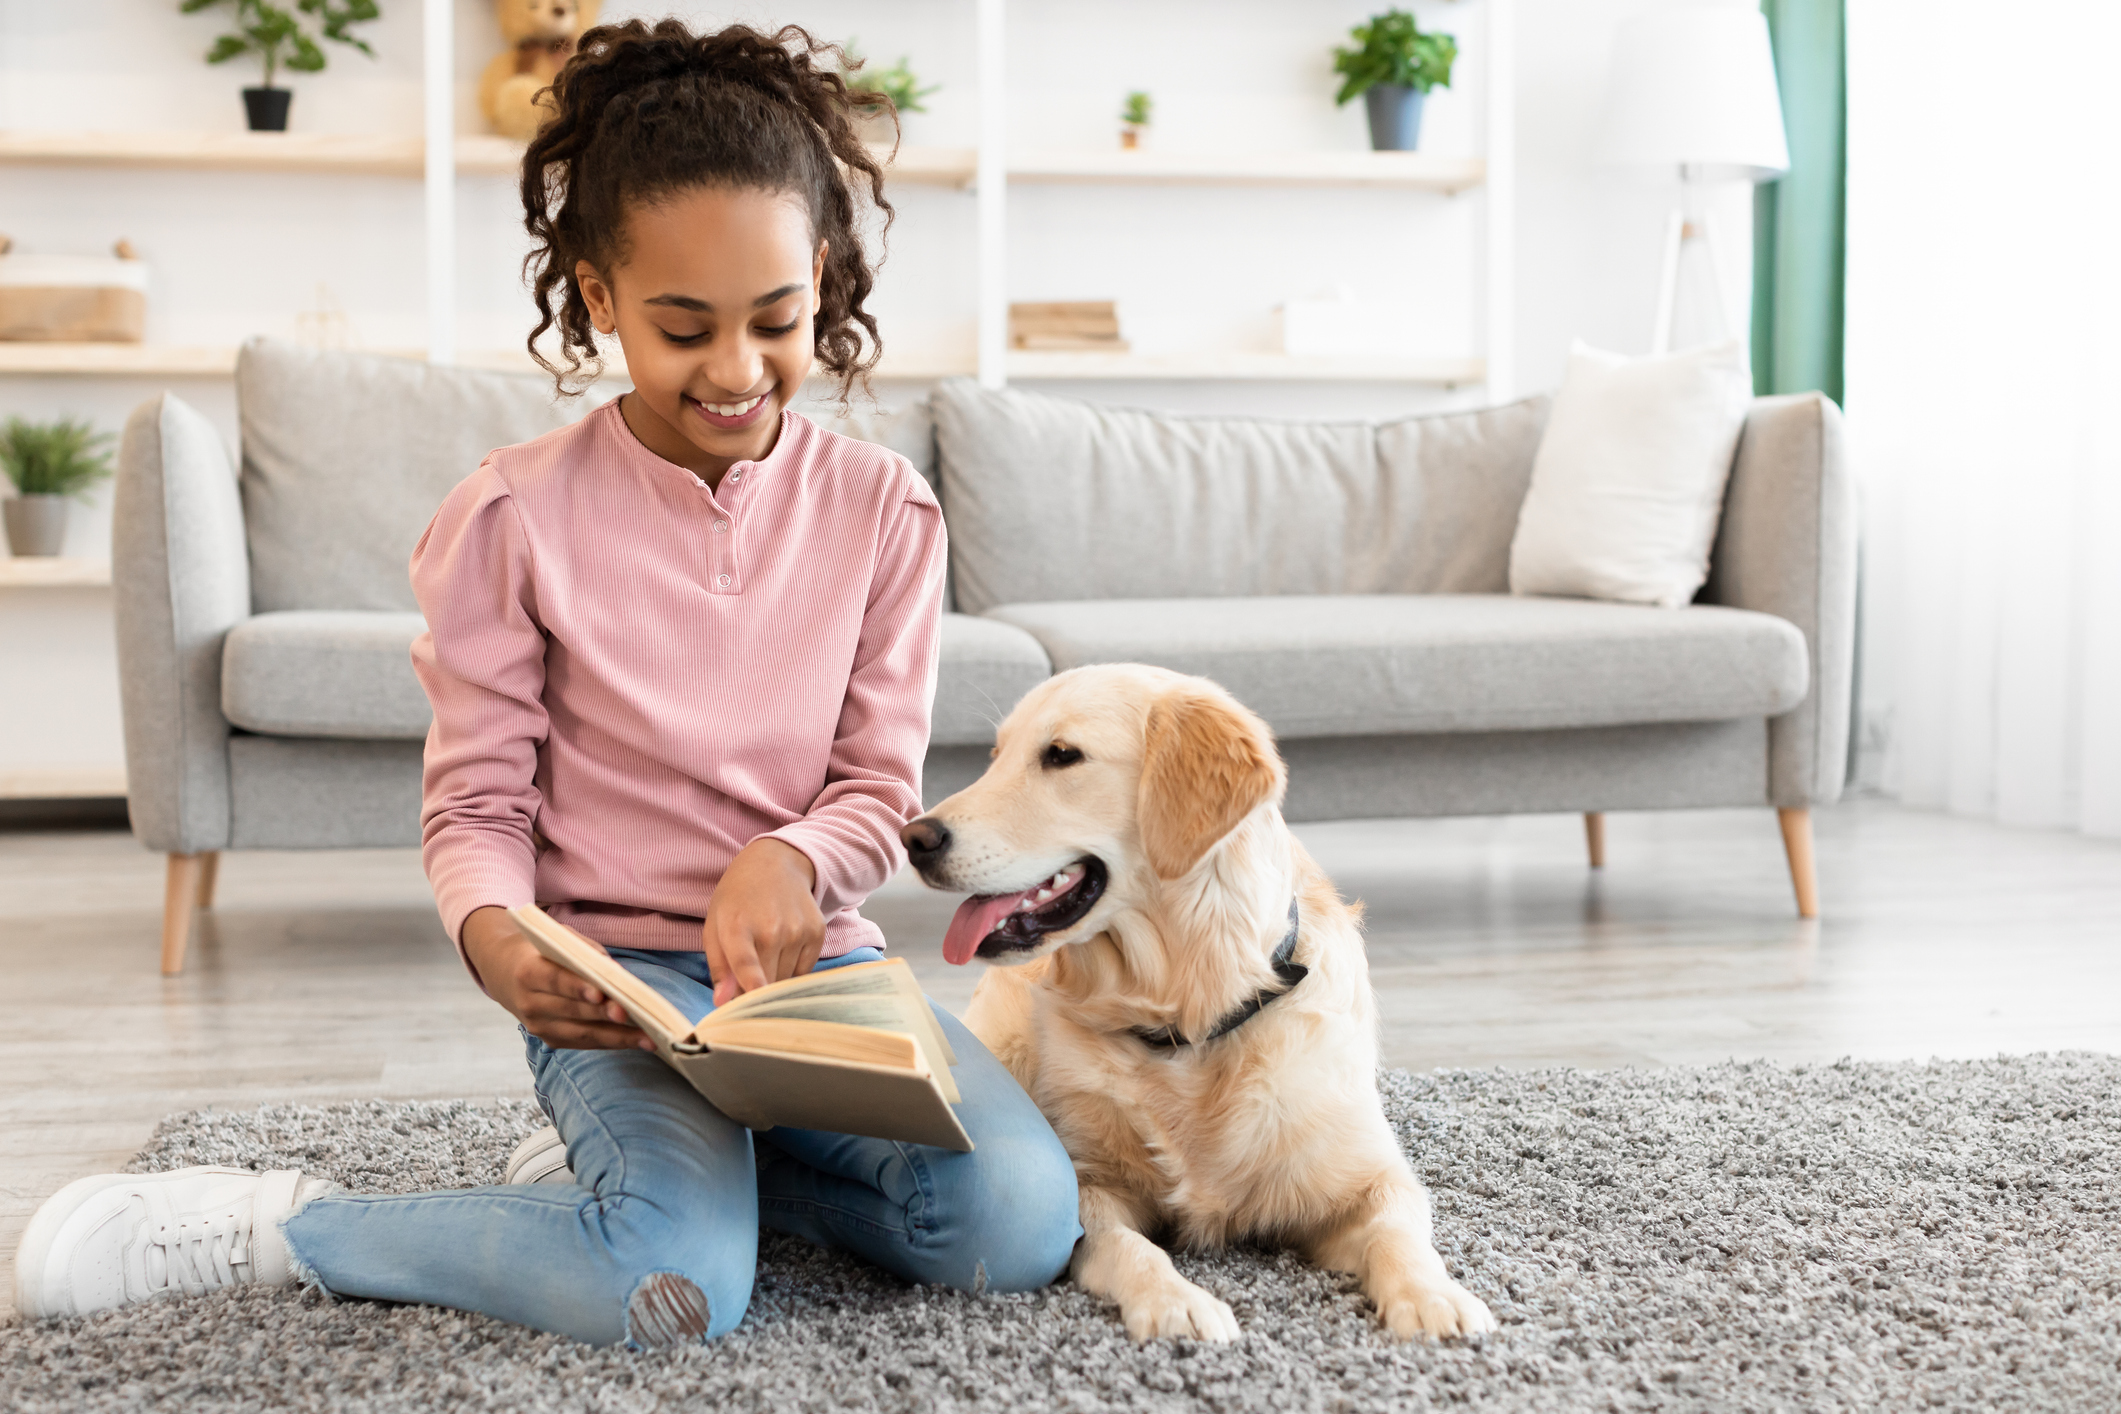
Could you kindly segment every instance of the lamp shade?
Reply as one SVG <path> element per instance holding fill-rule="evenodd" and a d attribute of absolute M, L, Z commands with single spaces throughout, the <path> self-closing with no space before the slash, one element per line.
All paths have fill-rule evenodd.
<path fill-rule="evenodd" d="M 1710 180 L 1770 180 L 1789 170 L 1789 157 L 1767 23 L 1763 13 L 1740 0 L 1705 0 L 1701 3 L 1663 4 L 1620 25 L 1610 77 L 1601 146 L 1608 161 L 1686 168 L 1692 176 Z"/>

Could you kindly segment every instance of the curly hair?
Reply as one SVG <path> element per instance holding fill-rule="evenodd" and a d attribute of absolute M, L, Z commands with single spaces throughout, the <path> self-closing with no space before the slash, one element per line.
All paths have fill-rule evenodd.
<path fill-rule="evenodd" d="M 882 93 L 849 89 L 840 72 L 819 61 L 847 62 L 843 52 L 791 24 L 770 35 L 740 24 L 700 35 L 676 19 L 602 26 L 587 31 L 550 90 L 552 115 L 529 145 L 520 174 L 524 221 L 533 244 L 524 266 L 540 316 L 527 344 L 562 396 L 578 394 L 599 368 L 596 332 L 574 273 L 579 260 L 605 271 L 624 259 L 625 216 L 631 207 L 702 186 L 795 193 L 805 204 L 813 238 L 827 244 L 814 323 L 816 362 L 840 379 L 840 398 L 873 367 L 882 349 L 876 319 L 864 307 L 875 280 L 858 227 L 860 196 L 883 213 L 886 232 L 894 213 L 883 195 L 883 171 L 856 133 L 855 109 L 896 114 Z M 547 359 L 537 341 L 557 325 L 563 366 Z"/>

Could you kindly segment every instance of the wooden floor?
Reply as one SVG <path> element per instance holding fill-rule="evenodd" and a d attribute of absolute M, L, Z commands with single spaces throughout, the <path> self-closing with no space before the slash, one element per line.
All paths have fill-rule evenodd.
<path fill-rule="evenodd" d="M 1772 811 L 1609 816 L 1606 869 L 1587 870 L 1576 816 L 1304 826 L 1301 835 L 1346 894 L 1365 900 L 1387 1063 L 1410 1067 L 1658 1066 L 1763 1056 L 1791 1062 L 2121 1047 L 2121 844 L 2002 828 L 1863 802 L 1818 816 L 1824 921 L 1796 920 Z M 121 832 L 0 830 L 0 968 L 13 1004 L 0 1048 L 0 1311 L 12 1309 L 12 1250 L 30 1211 L 66 1180 L 122 1164 L 167 1112 L 295 1099 L 527 1095 L 514 1024 L 467 981 L 441 933 L 413 852 L 238 854 L 224 860 L 217 911 L 201 919 L 185 975 L 165 981 L 156 971 L 162 864 Z M 943 964 L 938 942 L 955 901 L 900 879 L 868 908 L 942 1002 L 960 1009 L 979 973 Z"/>

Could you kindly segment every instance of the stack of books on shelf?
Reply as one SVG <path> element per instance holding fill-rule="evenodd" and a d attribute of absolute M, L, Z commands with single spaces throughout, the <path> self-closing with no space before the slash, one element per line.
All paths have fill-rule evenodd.
<path fill-rule="evenodd" d="M 1078 302 L 1014 303 L 1010 306 L 1010 346 L 1018 350 L 1117 353 L 1129 352 L 1128 342 L 1121 337 L 1115 302 Z"/>

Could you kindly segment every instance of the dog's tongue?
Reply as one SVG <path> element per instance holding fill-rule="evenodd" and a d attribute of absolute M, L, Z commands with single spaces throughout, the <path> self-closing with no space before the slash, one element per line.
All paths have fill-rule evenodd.
<path fill-rule="evenodd" d="M 945 959 L 952 964 L 963 965 L 971 960 L 980 944 L 1028 895 L 1036 891 L 1036 887 L 1018 893 L 970 897 L 959 905 L 947 930 L 943 945 Z"/>

